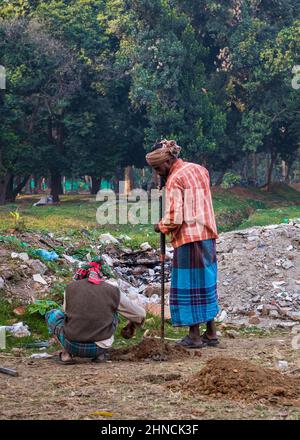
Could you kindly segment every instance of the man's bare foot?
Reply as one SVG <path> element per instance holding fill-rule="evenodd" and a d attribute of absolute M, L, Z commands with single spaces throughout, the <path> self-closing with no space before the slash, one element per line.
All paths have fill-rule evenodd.
<path fill-rule="evenodd" d="M 71 360 L 72 360 L 72 356 L 65 350 L 64 350 L 62 351 L 61 352 L 60 358 L 63 362 L 67 362 Z"/>
<path fill-rule="evenodd" d="M 61 351 L 60 351 L 58 358 L 58 361 L 60 364 L 71 365 L 75 364 L 76 362 L 69 353 L 65 350 Z"/>
<path fill-rule="evenodd" d="M 103 353 L 101 354 L 95 358 L 92 359 L 92 362 L 99 363 L 105 363 L 107 360 L 107 354 L 105 353 Z"/>

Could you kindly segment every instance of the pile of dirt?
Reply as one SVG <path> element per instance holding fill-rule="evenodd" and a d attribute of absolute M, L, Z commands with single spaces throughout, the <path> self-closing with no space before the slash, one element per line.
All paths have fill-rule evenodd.
<path fill-rule="evenodd" d="M 203 369 L 183 381 L 176 384 L 172 384 L 171 387 L 182 390 L 190 395 L 196 396 L 203 395 L 213 398 L 224 398 L 239 401 L 254 401 L 261 400 L 273 404 L 300 404 L 300 383 L 299 378 L 289 376 L 268 368 L 261 367 L 244 360 L 240 360 L 232 358 L 217 357 L 208 361 Z"/>
<path fill-rule="evenodd" d="M 173 344 L 164 342 L 163 345 L 159 339 L 149 338 L 143 338 L 141 342 L 137 345 L 129 347 L 118 349 L 114 349 L 110 350 L 110 359 L 114 361 L 128 361 L 137 362 L 145 360 L 162 361 L 174 361 L 178 360 L 182 361 L 185 357 L 196 356 L 202 356 L 198 350 L 194 351 L 188 350 L 183 347 Z"/>

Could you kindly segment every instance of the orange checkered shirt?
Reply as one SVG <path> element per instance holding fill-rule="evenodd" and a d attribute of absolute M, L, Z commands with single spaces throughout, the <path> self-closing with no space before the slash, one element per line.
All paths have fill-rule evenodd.
<path fill-rule="evenodd" d="M 165 194 L 165 211 L 164 216 L 159 223 L 159 228 L 162 233 L 167 234 L 171 233 L 171 241 L 174 249 L 187 243 L 214 238 L 218 238 L 218 235 L 214 213 L 210 188 L 210 177 L 207 169 L 200 165 L 183 161 L 178 158 L 172 166 L 167 179 Z"/>

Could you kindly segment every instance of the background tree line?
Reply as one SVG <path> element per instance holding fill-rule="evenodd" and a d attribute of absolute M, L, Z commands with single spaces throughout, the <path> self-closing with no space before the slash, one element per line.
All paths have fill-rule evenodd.
<path fill-rule="evenodd" d="M 97 192 L 101 178 L 121 180 L 126 166 L 143 167 L 145 151 L 160 137 L 175 138 L 183 148 L 184 158 L 204 165 L 209 169 L 215 183 L 219 183 L 229 169 L 249 183 L 258 184 L 263 166 L 265 182 L 269 186 L 275 166 L 284 160 L 284 175 L 287 180 L 299 162 L 300 116 L 300 91 L 291 87 L 293 66 L 300 64 L 300 14 L 297 0 L 143 0 L 2 0 L 0 7 L 0 64 L 6 68 L 7 88 L 0 91 L 0 203 L 12 202 L 31 176 L 48 176 L 54 201 L 58 200 L 62 190 L 62 176 L 91 176 L 92 192 Z"/>

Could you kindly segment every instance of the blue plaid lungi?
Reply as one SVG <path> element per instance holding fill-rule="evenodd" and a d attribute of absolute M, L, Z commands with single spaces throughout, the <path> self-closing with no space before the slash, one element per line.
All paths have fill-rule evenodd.
<path fill-rule="evenodd" d="M 190 326 L 210 321 L 214 319 L 219 312 L 217 290 L 217 270 L 216 239 L 206 240 L 188 243 L 175 248 L 171 278 L 170 305 L 171 318 L 173 326 Z"/>
<path fill-rule="evenodd" d="M 61 344 L 68 353 L 74 356 L 79 357 L 94 358 L 102 354 L 107 352 L 107 350 L 100 347 L 95 343 L 82 343 L 78 342 L 70 341 L 65 338 L 64 331 L 64 324 L 65 314 L 59 309 L 55 309 L 46 313 L 46 322 L 48 327 L 49 333 L 53 334 L 57 337 Z"/>

